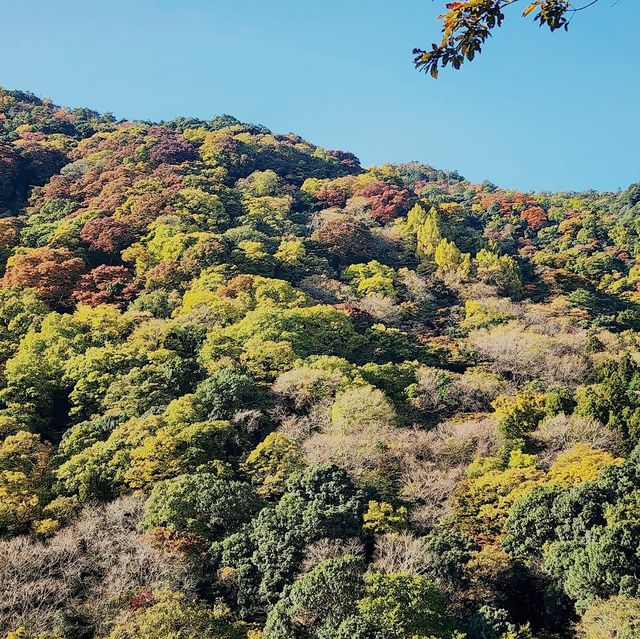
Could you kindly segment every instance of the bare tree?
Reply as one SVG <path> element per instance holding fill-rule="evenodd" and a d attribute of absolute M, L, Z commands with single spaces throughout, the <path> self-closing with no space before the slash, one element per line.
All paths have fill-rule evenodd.
<path fill-rule="evenodd" d="M 148 545 L 138 531 L 142 513 L 142 499 L 136 496 L 127 496 L 105 506 L 86 508 L 77 521 L 59 532 L 46 542 L 24 536 L 0 543 L 0 636 L 21 625 L 35 632 L 49 629 L 56 614 L 66 610 L 81 611 L 98 632 L 105 622 L 104 609 L 108 603 L 128 596 L 141 587 L 168 587 L 191 592 L 197 575 L 188 569 L 185 560 Z"/>
<path fill-rule="evenodd" d="M 376 540 L 375 548 L 372 566 L 375 570 L 386 573 L 393 573 L 406 572 L 412 574 L 423 574 L 427 568 L 428 551 L 425 549 L 424 540 L 409 533 L 389 533 Z"/>

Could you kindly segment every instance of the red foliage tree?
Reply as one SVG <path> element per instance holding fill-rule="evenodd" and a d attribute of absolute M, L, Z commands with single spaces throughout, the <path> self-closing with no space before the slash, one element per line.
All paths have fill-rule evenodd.
<path fill-rule="evenodd" d="M 190 144 L 180 137 L 174 132 L 159 126 L 152 126 L 147 133 L 153 137 L 157 138 L 157 142 L 152 146 L 149 152 L 149 159 L 155 164 L 179 164 L 183 162 L 194 160 L 197 156 L 195 150 Z"/>
<path fill-rule="evenodd" d="M 167 259 L 150 269 L 145 274 L 145 286 L 147 290 L 166 289 L 168 290 L 181 288 L 183 281 L 189 277 L 182 269 L 177 261 L 172 259 Z"/>
<path fill-rule="evenodd" d="M 103 217 L 88 221 L 81 230 L 80 237 L 89 247 L 93 251 L 99 251 L 111 255 L 119 255 L 121 251 L 135 241 L 136 237 L 136 229 L 123 220 L 111 217 Z"/>
<path fill-rule="evenodd" d="M 73 178 L 66 175 L 53 175 L 42 190 L 42 195 L 45 201 L 49 201 L 55 199 L 73 199 L 71 195 L 71 187 L 73 183 Z"/>
<path fill-rule="evenodd" d="M 357 172 L 361 170 L 360 160 L 357 156 L 352 153 L 338 150 L 330 150 L 328 153 L 339 160 L 341 164 L 351 172 Z"/>
<path fill-rule="evenodd" d="M 315 193 L 314 197 L 321 206 L 323 208 L 343 207 L 346 202 L 346 194 L 330 187 L 323 187 Z"/>
<path fill-rule="evenodd" d="M 132 610 L 137 610 L 143 608 L 147 608 L 152 606 L 156 603 L 156 599 L 154 594 L 152 590 L 148 588 L 142 588 L 135 593 L 131 598 L 130 602 L 130 606 Z"/>
<path fill-rule="evenodd" d="M 45 146 L 34 140 L 26 142 L 21 148 L 20 154 L 23 162 L 27 179 L 30 184 L 43 185 L 53 175 L 57 173 L 68 161 L 66 155 L 61 151 L 57 149 Z"/>
<path fill-rule="evenodd" d="M 245 293 L 251 290 L 255 280 L 254 276 L 247 274 L 240 274 L 230 279 L 224 286 L 220 287 L 218 294 L 224 297 L 233 299 L 237 298 L 240 293 Z"/>
<path fill-rule="evenodd" d="M 94 306 L 101 304 L 111 304 L 121 308 L 127 305 L 135 296 L 138 290 L 133 281 L 131 272 L 123 266 L 113 266 L 101 265 L 81 277 L 77 287 L 73 294 L 73 298 L 76 303 Z"/>
<path fill-rule="evenodd" d="M 530 196 L 519 192 L 509 194 L 507 193 L 486 193 L 481 195 L 480 199 L 480 206 L 485 210 L 499 213 L 504 216 L 508 217 L 514 214 L 518 214 L 526 209 L 539 206 L 537 202 Z"/>
<path fill-rule="evenodd" d="M 85 269 L 84 261 L 66 248 L 58 248 L 42 247 L 14 257 L 11 261 L 3 280 L 3 285 L 36 289 L 43 298 L 54 306 L 64 307 L 70 305 L 72 292 Z"/>
<path fill-rule="evenodd" d="M 374 251 L 374 240 L 367 226 L 363 223 L 345 216 L 341 216 L 329 220 L 313 234 L 312 238 L 323 246 L 328 253 L 336 258 L 341 262 L 358 262 L 371 257 Z"/>
<path fill-rule="evenodd" d="M 528 225 L 532 230 L 536 231 L 543 227 L 548 219 L 546 212 L 541 206 L 533 206 L 523 210 L 521 213 L 521 217 L 526 221 Z"/>
<path fill-rule="evenodd" d="M 368 185 L 357 192 L 356 195 L 364 196 L 369 200 L 371 209 L 370 212 L 373 218 L 382 223 L 388 222 L 392 219 L 401 215 L 406 211 L 408 202 L 409 194 L 407 190 L 398 187 L 392 184 L 388 184 L 382 181 L 378 181 Z"/>

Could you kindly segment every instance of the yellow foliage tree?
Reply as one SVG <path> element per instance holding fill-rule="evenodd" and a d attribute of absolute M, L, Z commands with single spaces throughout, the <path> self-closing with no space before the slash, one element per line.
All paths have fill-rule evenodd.
<path fill-rule="evenodd" d="M 286 480 L 296 471 L 304 467 L 304 460 L 301 448 L 278 432 L 273 432 L 268 435 L 248 456 L 242 467 L 257 487 L 257 493 L 264 497 L 278 497 L 284 494 Z"/>
<path fill-rule="evenodd" d="M 408 511 L 404 506 L 394 508 L 392 504 L 382 501 L 370 500 L 367 511 L 363 516 L 363 529 L 376 534 L 381 534 L 393 532 L 398 532 L 406 528 L 408 524 Z"/>
<path fill-rule="evenodd" d="M 471 267 L 471 258 L 470 254 L 461 252 L 454 242 L 448 240 L 444 237 L 436 247 L 434 255 L 434 260 L 440 271 L 446 275 L 454 275 L 462 279 L 466 279 L 470 275 Z"/>

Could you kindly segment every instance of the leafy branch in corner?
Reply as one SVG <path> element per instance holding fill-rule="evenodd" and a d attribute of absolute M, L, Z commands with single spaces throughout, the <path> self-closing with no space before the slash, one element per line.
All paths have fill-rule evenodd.
<path fill-rule="evenodd" d="M 439 68 L 450 66 L 458 70 L 465 61 L 471 61 L 479 53 L 495 27 L 501 27 L 505 18 L 504 10 L 521 0 L 460 0 L 446 4 L 447 11 L 437 18 L 443 21 L 441 43 L 433 43 L 430 50 L 413 49 L 415 67 L 429 74 L 434 78 L 438 78 Z M 560 29 L 567 30 L 571 21 L 575 14 L 596 4 L 600 0 L 591 0 L 578 6 L 570 0 L 536 0 L 528 4 L 524 9 L 522 15 L 526 17 L 533 14 L 533 18 L 541 26 L 546 26 L 552 31 Z"/>

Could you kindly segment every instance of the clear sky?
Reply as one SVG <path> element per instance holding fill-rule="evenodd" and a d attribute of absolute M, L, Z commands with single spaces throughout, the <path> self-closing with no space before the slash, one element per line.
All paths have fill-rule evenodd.
<path fill-rule="evenodd" d="M 359 155 L 364 165 L 418 160 L 440 168 L 455 169 L 473 181 L 490 180 L 503 187 L 541 190 L 618 189 L 640 180 L 640 0 L 605 0 L 576 17 L 569 32 L 550 34 L 520 17 L 522 1 L 510 11 L 512 17 L 476 60 L 461 71 L 445 71 L 437 82 L 413 70 L 411 48 L 429 46 L 440 34 L 435 19 L 445 0 L 272 0 L 0 0 L 0 86 L 32 91 L 67 106 L 85 106 L 128 118 L 159 119 L 188 114 L 207 119 L 221 112 L 283 132 L 293 131 L 324 147 L 349 150 Z"/>

